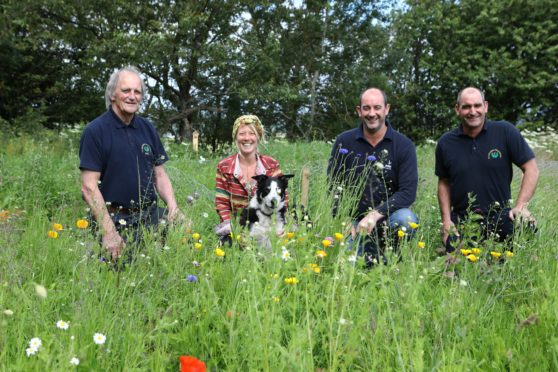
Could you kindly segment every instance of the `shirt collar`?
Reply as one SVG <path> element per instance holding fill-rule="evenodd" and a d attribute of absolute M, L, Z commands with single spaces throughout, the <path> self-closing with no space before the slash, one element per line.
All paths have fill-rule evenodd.
<path fill-rule="evenodd" d="M 386 121 L 385 123 L 387 127 L 387 130 L 383 138 L 380 142 L 386 139 L 392 141 L 393 139 L 394 134 L 394 130 L 387 120 Z M 366 141 L 365 136 L 364 138 L 363 125 L 365 125 L 361 122 L 357 129 L 355 136 L 355 139 L 361 139 L 365 141 Z"/>
<path fill-rule="evenodd" d="M 463 136 L 467 136 L 468 138 L 468 135 L 464 133 L 463 129 L 463 125 L 464 124 L 460 123 L 457 129 L 458 131 L 458 135 Z M 488 122 L 485 118 L 485 123 L 484 121 L 483 126 L 481 132 L 486 132 L 487 130 L 487 124 Z"/>
<path fill-rule="evenodd" d="M 121 129 L 123 128 L 130 127 L 136 129 L 137 127 L 136 119 L 136 115 L 134 115 L 130 124 L 128 125 L 123 122 L 114 111 L 112 107 L 113 106 L 109 106 L 109 111 L 112 116 L 115 120 L 114 122 L 117 127 Z"/>
<path fill-rule="evenodd" d="M 257 163 L 256 168 L 255 175 L 263 175 L 267 174 L 266 169 L 261 160 L 259 154 L 256 154 Z M 237 154 L 235 160 L 234 169 L 233 173 L 234 177 L 238 178 L 242 173 L 240 166 L 240 163 L 239 154 Z"/>

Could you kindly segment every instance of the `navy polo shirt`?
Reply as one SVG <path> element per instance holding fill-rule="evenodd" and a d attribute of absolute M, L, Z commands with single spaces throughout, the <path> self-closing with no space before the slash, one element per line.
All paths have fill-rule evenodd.
<path fill-rule="evenodd" d="M 79 154 L 80 158 L 80 169 L 85 169 L 101 173 L 99 188 L 106 202 L 111 202 L 112 205 L 128 208 L 144 208 L 156 202 L 157 198 L 154 185 L 155 178 L 154 167 L 163 164 L 168 158 L 154 126 L 147 120 L 135 114 L 131 122 L 128 126 L 110 109 L 87 125 L 81 137 Z"/>
<path fill-rule="evenodd" d="M 345 192 L 353 192 L 356 196 L 361 195 L 359 201 L 355 218 L 361 218 L 373 209 L 386 216 L 402 208 L 408 208 L 415 201 L 418 181 L 418 174 L 416 152 L 415 147 L 410 139 L 396 131 L 386 122 L 387 128 L 385 136 L 376 146 L 372 146 L 364 137 L 362 124 L 356 128 L 344 132 L 338 136 L 332 149 L 328 167 L 328 175 L 333 187 L 340 185 Z"/>
<path fill-rule="evenodd" d="M 478 136 L 474 138 L 467 136 L 463 131 L 462 126 L 444 134 L 438 142 L 436 149 L 436 157 L 435 174 L 440 178 L 449 180 L 451 204 L 454 212 L 461 214 L 465 214 L 469 206 L 468 194 L 471 193 L 475 200 L 471 205 L 471 209 L 478 209 L 486 214 L 497 202 L 503 207 L 508 205 L 511 198 L 511 185 L 513 174 L 512 163 L 519 167 L 536 156 L 518 130 L 511 123 L 503 121 L 491 121 L 487 120 Z"/>

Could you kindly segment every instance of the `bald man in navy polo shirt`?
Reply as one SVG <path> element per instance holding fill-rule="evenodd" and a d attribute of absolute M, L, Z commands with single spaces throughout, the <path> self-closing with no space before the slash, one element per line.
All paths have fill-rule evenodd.
<path fill-rule="evenodd" d="M 505 241 L 513 234 L 516 220 L 526 221 L 533 227 L 535 221 L 528 208 L 528 204 L 535 191 L 539 173 L 534 154 L 517 129 L 509 122 L 485 120 L 488 109 L 488 102 L 484 99 L 484 95 L 478 88 L 468 87 L 459 92 L 455 110 L 460 120 L 459 127 L 443 135 L 437 143 L 435 172 L 438 177 L 438 197 L 442 223 L 441 236 L 448 252 L 453 251 L 461 239 L 458 223 L 466 220 L 470 211 L 482 216 L 482 239 L 491 236 L 501 242 Z M 520 189 L 515 205 L 511 206 L 511 183 L 513 175 L 512 163 L 519 167 L 523 173 Z"/>
<path fill-rule="evenodd" d="M 409 237 L 414 234 L 410 224 L 418 224 L 418 216 L 409 208 L 415 202 L 418 180 L 416 150 L 410 139 L 393 129 L 386 119 L 390 109 L 385 92 L 377 88 L 369 88 L 361 93 L 359 105 L 355 108 L 361 121 L 358 127 L 344 132 L 338 136 L 332 149 L 328 167 L 328 175 L 333 188 L 339 187 L 345 195 L 357 199 L 358 203 L 353 215 L 352 239 L 357 239 L 356 253 L 364 256 L 367 266 L 371 266 L 381 260 L 386 261 L 384 250 L 387 244 L 393 243 L 393 248 L 397 249 L 399 239 L 393 233 L 399 229 L 405 229 Z M 337 205 L 333 213 L 337 213 Z"/>
<path fill-rule="evenodd" d="M 125 230 L 132 230 L 134 242 L 140 241 L 141 227 L 157 225 L 161 217 L 171 221 L 183 216 L 178 208 L 171 183 L 163 165 L 168 158 L 156 130 L 148 120 L 136 115 L 145 92 L 145 85 L 137 69 L 130 66 L 121 69 L 113 73 L 107 85 L 105 96 L 107 111 L 86 126 L 80 142 L 80 165 L 83 197 L 89 206 L 102 235 L 102 245 L 109 253 L 113 260 L 117 260 L 126 244 L 122 235 Z M 157 207 L 157 194 L 166 204 L 167 210 Z"/>

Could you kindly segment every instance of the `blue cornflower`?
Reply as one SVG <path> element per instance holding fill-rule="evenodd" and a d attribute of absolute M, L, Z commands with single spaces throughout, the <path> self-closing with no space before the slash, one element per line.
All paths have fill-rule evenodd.
<path fill-rule="evenodd" d="M 368 161 L 375 161 L 377 158 L 373 155 L 369 155 L 367 158 Z"/>
<path fill-rule="evenodd" d="M 187 277 L 187 281 L 192 282 L 197 282 L 198 280 L 197 276 L 193 275 L 188 275 Z"/>
<path fill-rule="evenodd" d="M 348 149 L 344 148 L 340 148 L 339 151 L 339 153 L 343 154 L 347 154 L 349 151 Z"/>
<path fill-rule="evenodd" d="M 356 157 L 360 157 L 363 155 L 360 153 L 356 153 Z"/>

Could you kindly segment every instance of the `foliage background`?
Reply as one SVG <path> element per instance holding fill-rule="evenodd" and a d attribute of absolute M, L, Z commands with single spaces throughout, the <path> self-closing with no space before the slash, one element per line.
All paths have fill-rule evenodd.
<path fill-rule="evenodd" d="M 371 84 L 387 90 L 392 106 L 391 119 L 395 127 L 419 143 L 428 138 L 435 138 L 455 124 L 452 109 L 458 91 L 466 85 L 476 85 L 486 91 L 491 117 L 517 123 L 530 122 L 534 126 L 557 126 L 558 76 L 558 9 L 552 0 L 500 0 L 487 2 L 480 0 L 379 1 L 317 0 L 307 1 L 253 0 L 117 1 L 0 0 L 0 118 L 2 127 L 11 134 L 34 133 L 37 127 L 61 129 L 92 120 L 104 110 L 102 97 L 108 77 L 115 68 L 129 64 L 137 65 L 146 76 L 150 87 L 144 110 L 163 133 L 172 133 L 177 141 L 190 140 L 193 129 L 201 132 L 205 142 L 216 146 L 230 137 L 230 123 L 241 113 L 259 114 L 270 133 L 281 133 L 289 139 L 330 139 L 356 123 L 354 108 L 363 89 Z"/>

